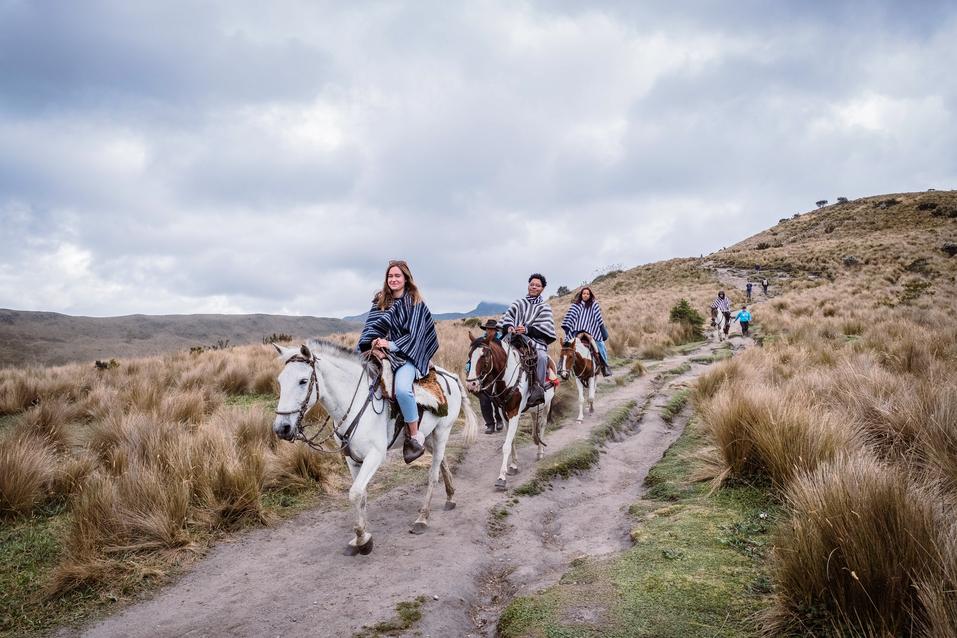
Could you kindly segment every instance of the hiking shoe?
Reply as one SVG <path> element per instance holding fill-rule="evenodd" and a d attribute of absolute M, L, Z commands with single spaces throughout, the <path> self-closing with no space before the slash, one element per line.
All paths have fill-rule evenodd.
<path fill-rule="evenodd" d="M 493 424 L 486 424 L 485 434 L 493 434 L 496 430 L 496 426 Z"/>
<path fill-rule="evenodd" d="M 406 464 L 409 464 L 423 455 L 425 451 L 424 440 L 424 436 L 421 432 L 417 432 L 415 436 L 407 436 L 403 447 L 403 458 Z"/>
<path fill-rule="evenodd" d="M 501 432 L 504 428 L 504 423 L 498 421 L 495 425 L 495 431 L 497 432 Z"/>

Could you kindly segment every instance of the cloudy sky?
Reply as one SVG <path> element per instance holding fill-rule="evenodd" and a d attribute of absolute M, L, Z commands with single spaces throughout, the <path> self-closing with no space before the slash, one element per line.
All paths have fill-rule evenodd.
<path fill-rule="evenodd" d="M 507 301 L 523 294 L 527 273 L 541 269 L 551 286 L 575 285 L 614 263 L 626 266 L 718 250 L 822 199 L 957 186 L 957 7 L 947 2 L 615 2 L 241 2 L 129 2 L 0 0 L 0 307 L 100 316 L 136 313 L 258 312 L 338 316 L 364 311 L 389 258 L 408 259 L 433 311 L 465 310 L 481 299 Z"/>

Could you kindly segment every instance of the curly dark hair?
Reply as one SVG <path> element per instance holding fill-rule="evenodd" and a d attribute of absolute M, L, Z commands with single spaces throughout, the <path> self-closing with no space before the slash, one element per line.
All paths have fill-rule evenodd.
<path fill-rule="evenodd" d="M 542 274 L 538 273 L 532 273 L 528 279 L 528 283 L 530 283 L 532 279 L 539 279 L 542 285 L 543 289 L 547 286 L 547 282 L 545 278 Z"/>

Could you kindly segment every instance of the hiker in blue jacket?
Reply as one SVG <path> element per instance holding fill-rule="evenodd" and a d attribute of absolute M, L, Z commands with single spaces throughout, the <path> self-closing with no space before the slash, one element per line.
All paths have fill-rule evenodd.
<path fill-rule="evenodd" d="M 743 336 L 748 336 L 749 325 L 752 319 L 752 315 L 745 305 L 741 309 L 736 315 L 734 319 L 740 323 Z"/>

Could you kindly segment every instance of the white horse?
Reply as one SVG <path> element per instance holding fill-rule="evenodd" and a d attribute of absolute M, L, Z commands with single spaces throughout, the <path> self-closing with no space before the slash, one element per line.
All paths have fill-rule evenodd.
<path fill-rule="evenodd" d="M 348 497 L 355 510 L 355 536 L 349 543 L 348 554 L 369 554 L 373 546 L 366 519 L 367 486 L 386 456 L 395 428 L 395 416 L 373 387 L 375 381 L 364 368 L 362 355 L 328 342 L 311 340 L 299 349 L 275 346 L 285 364 L 279 376 L 280 394 L 273 430 L 281 439 L 302 439 L 302 416 L 318 401 L 332 420 L 335 436 L 344 454 L 353 480 Z M 418 427 L 426 438 L 426 446 L 433 454 L 425 496 L 411 531 L 419 534 L 427 530 L 432 495 L 441 471 L 447 494 L 445 509 L 454 509 L 452 477 L 444 458 L 446 447 L 453 424 L 462 409 L 465 415 L 465 443 L 474 442 L 477 430 L 477 421 L 458 376 L 436 367 L 438 378 L 443 380 L 449 410 L 444 418 L 425 410 Z"/>
<path fill-rule="evenodd" d="M 567 380 L 573 373 L 578 391 L 579 407 L 579 414 L 576 421 L 582 423 L 584 416 L 585 390 L 587 386 L 587 395 L 589 414 L 593 414 L 597 377 L 597 366 L 590 349 L 582 340 L 582 336 L 578 335 L 573 340 L 563 343 L 562 349 L 559 356 L 558 373 L 561 378 Z"/>
<path fill-rule="evenodd" d="M 728 336 L 725 331 L 726 327 L 730 328 L 729 322 L 724 313 L 718 310 L 716 317 L 712 320 L 712 325 L 715 331 L 715 335 L 720 343 Z"/>
<path fill-rule="evenodd" d="M 525 409 L 528 397 L 529 377 L 522 368 L 519 351 L 514 347 L 486 337 L 485 339 L 474 340 L 469 355 L 469 370 L 466 381 L 467 387 L 474 392 L 484 391 L 504 404 L 504 415 L 508 422 L 505 440 L 502 447 L 503 457 L 499 475 L 495 483 L 496 490 L 505 490 L 507 486 L 506 475 L 514 475 L 519 473 L 516 439 L 520 415 Z M 533 420 L 533 440 L 538 444 L 537 459 L 543 458 L 545 445 L 543 435 L 554 393 L 554 386 L 545 390 L 544 403 L 532 409 L 531 416 Z"/>

